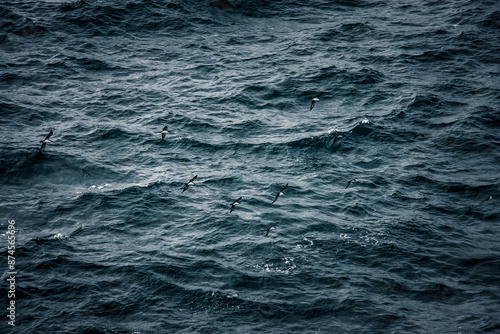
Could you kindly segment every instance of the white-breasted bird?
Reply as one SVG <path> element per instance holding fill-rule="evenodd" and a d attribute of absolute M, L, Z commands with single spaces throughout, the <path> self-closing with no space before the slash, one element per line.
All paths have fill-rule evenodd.
<path fill-rule="evenodd" d="M 168 126 L 164 126 L 163 130 L 158 132 L 159 133 L 163 134 L 162 135 L 162 138 L 163 140 L 168 132 Z"/>
<path fill-rule="evenodd" d="M 243 197 L 239 197 L 239 198 L 229 205 L 231 205 L 230 213 L 232 213 L 235 208 L 236 205 L 240 204 L 240 202 L 242 198 Z"/>
<path fill-rule="evenodd" d="M 44 150 L 46 143 L 50 143 L 49 137 L 50 138 L 52 136 L 53 132 L 52 128 L 49 133 L 45 138 L 45 139 L 39 141 L 42 143 L 39 152 L 42 152 Z"/>
<path fill-rule="evenodd" d="M 266 232 L 265 237 L 267 237 L 271 229 L 275 229 L 278 224 L 280 223 L 278 221 L 276 224 L 268 228 Z"/>
<path fill-rule="evenodd" d="M 319 97 L 315 97 L 311 99 L 311 103 L 310 110 L 312 110 L 315 105 L 316 102 L 319 101 Z"/>
<path fill-rule="evenodd" d="M 190 185 L 194 185 L 194 181 L 197 177 L 197 175 L 195 175 L 191 180 L 186 183 L 185 184 L 182 192 L 186 191 L 189 187 Z"/>
<path fill-rule="evenodd" d="M 288 184 L 288 182 L 280 191 L 275 197 L 275 198 L 272 203 L 276 202 L 279 196 L 284 194 L 283 191 L 287 188 Z"/>

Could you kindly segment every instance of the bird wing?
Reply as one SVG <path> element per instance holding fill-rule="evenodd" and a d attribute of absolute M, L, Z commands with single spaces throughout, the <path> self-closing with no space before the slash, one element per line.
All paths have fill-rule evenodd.
<path fill-rule="evenodd" d="M 184 187 L 182 192 L 186 191 L 189 187 L 189 185 L 187 182 Z"/>
<path fill-rule="evenodd" d="M 53 132 L 52 128 L 47 136 L 46 136 L 44 140 L 43 140 L 39 142 L 43 142 L 50 138 L 53 133 Z"/>
<path fill-rule="evenodd" d="M 310 110 L 312 110 L 315 104 L 315 102 L 313 99 L 311 102 Z"/>
<path fill-rule="evenodd" d="M 163 131 L 167 131 L 168 130 L 168 126 L 164 126 Z"/>
<path fill-rule="evenodd" d="M 275 198 L 273 202 L 272 203 L 276 202 L 281 193 L 287 188 L 288 184 L 288 182 L 278 193 Z"/>
<path fill-rule="evenodd" d="M 489 196 L 487 198 L 480 203 L 481 204 L 488 201 L 493 197 Z"/>
<path fill-rule="evenodd" d="M 275 198 L 272 203 L 276 202 L 280 194 L 279 192 L 275 197 Z"/>
<path fill-rule="evenodd" d="M 46 143 L 44 142 L 42 142 L 41 147 L 39 152 L 42 152 L 44 150 Z"/>
<path fill-rule="evenodd" d="M 49 139 L 52 135 L 53 134 L 53 130 L 51 129 L 48 135 L 46 136 L 45 140 Z"/>
<path fill-rule="evenodd" d="M 196 175 L 188 182 L 190 183 L 194 181 L 197 177 L 197 175 Z"/>
<path fill-rule="evenodd" d="M 277 223 L 274 225 L 268 228 L 266 232 L 265 236 L 266 238 L 268 234 L 272 228 L 276 228 L 276 227 L 279 223 L 280 222 Z"/>

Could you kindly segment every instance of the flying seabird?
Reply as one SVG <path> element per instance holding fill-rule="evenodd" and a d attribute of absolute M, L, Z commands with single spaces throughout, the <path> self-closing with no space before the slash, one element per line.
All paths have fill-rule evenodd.
<path fill-rule="evenodd" d="M 315 98 L 311 99 L 311 103 L 310 110 L 312 110 L 316 102 L 319 101 L 319 97 L 313 97 Z"/>
<path fill-rule="evenodd" d="M 488 201 L 492 199 L 493 198 L 491 195 L 489 196 L 484 200 L 480 203 L 478 204 L 481 204 Z"/>
<path fill-rule="evenodd" d="M 243 198 L 241 197 L 239 198 L 229 205 L 231 205 L 230 213 L 232 213 L 236 205 L 240 204 L 240 200 Z"/>
<path fill-rule="evenodd" d="M 163 130 L 158 132 L 159 133 L 163 134 L 162 135 L 162 138 L 163 140 L 168 132 L 168 126 L 164 126 Z"/>
<path fill-rule="evenodd" d="M 276 225 L 280 224 L 279 223 L 279 222 L 274 225 L 268 228 L 266 232 L 265 237 L 267 237 L 271 229 L 276 228 Z"/>
<path fill-rule="evenodd" d="M 44 140 L 40 140 L 41 144 L 42 142 L 39 152 L 42 152 L 44 150 L 46 143 L 50 143 L 50 140 L 49 139 L 53 133 L 53 132 L 52 128 L 49 133 L 45 138 Z"/>
<path fill-rule="evenodd" d="M 189 182 L 185 183 L 184 187 L 182 192 L 186 191 L 189 187 L 189 185 L 194 185 L 194 182 L 193 182 L 197 177 L 197 175 L 195 175 Z"/>
<path fill-rule="evenodd" d="M 346 190 L 348 188 L 351 183 L 352 182 L 356 181 L 356 179 L 352 179 L 350 180 L 349 180 L 345 188 Z"/>
<path fill-rule="evenodd" d="M 276 202 L 279 196 L 284 194 L 283 191 L 287 188 L 288 184 L 288 182 L 280 191 L 276 196 L 273 202 L 272 203 Z"/>
<path fill-rule="evenodd" d="M 343 137 L 341 134 L 337 134 L 339 135 L 336 135 L 332 144 L 332 145 L 336 143 L 335 142 L 339 140 L 339 139 Z"/>
<path fill-rule="evenodd" d="M 419 137 L 425 138 L 426 137 L 422 134 L 415 134 L 413 138 L 414 139 L 418 138 Z"/>

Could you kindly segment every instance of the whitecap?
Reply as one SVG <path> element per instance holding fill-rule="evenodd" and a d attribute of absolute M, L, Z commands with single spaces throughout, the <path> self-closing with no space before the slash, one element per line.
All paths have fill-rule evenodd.
<path fill-rule="evenodd" d="M 55 233 L 57 234 L 52 235 L 49 237 L 47 238 L 50 240 L 54 240 L 58 239 L 59 240 L 66 239 L 69 237 L 67 236 L 66 236 L 60 233 Z"/>

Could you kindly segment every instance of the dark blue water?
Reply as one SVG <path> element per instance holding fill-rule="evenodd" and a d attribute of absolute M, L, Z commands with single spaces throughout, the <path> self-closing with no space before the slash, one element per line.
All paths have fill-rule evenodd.
<path fill-rule="evenodd" d="M 0 5 L 0 265 L 2 269 L 0 333 L 500 333 L 500 4 L 496 1 L 465 0 L 453 1 L 278 1 L 246 0 L 231 8 L 220 9 L 204 1 L 149 0 L 53 1 L 2 1 Z M 15 220 L 15 298 L 9 298 L 8 225 Z M 9 322 L 7 307 L 15 300 L 15 328 Z M 51 142 L 40 153 L 41 142 L 52 128 Z M 197 174 L 199 178 L 183 193 L 183 185 Z M 230 203 L 241 197 L 241 202 L 230 214 Z M 164 140 L 159 132 L 166 125 L 170 128 Z M 310 111 L 312 97 L 320 99 Z M 274 204 L 275 195 L 288 183 Z"/>

